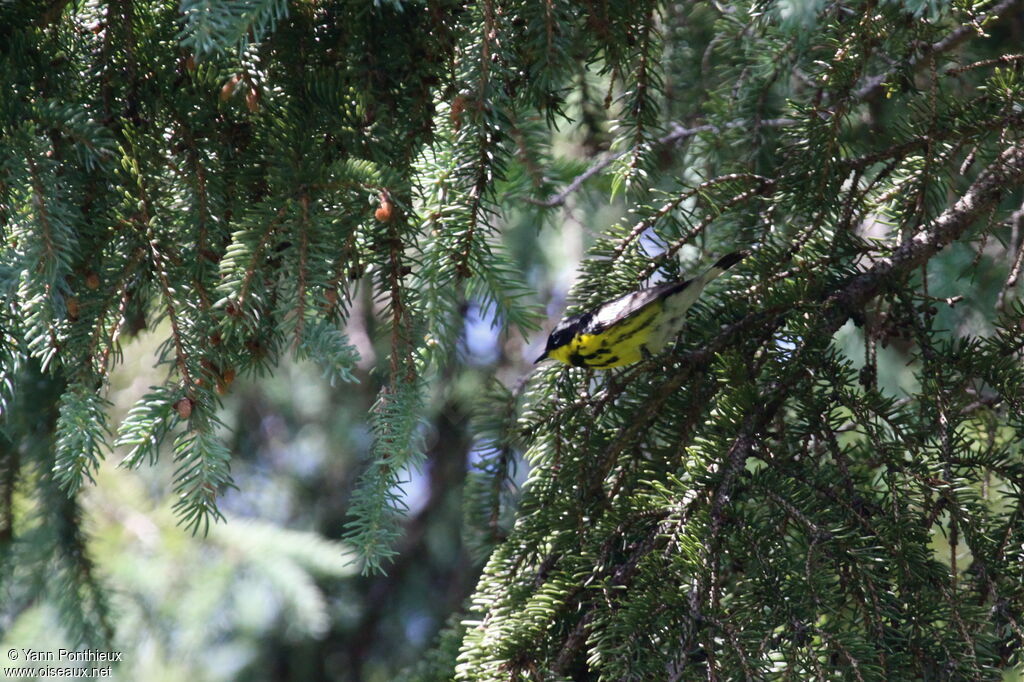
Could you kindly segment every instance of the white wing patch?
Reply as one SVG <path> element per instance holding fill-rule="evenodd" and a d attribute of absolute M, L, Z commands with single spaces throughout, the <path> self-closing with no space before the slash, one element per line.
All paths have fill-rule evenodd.
<path fill-rule="evenodd" d="M 674 282 L 652 287 L 631 293 L 604 304 L 593 313 L 593 318 L 587 326 L 586 333 L 596 333 L 635 314 L 647 306 L 665 296 L 666 292 L 676 289 L 688 288 L 689 282 L 684 283 Z"/>

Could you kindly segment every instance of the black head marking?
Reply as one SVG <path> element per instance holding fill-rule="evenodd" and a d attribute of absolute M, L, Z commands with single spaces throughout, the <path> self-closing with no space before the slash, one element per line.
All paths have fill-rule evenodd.
<path fill-rule="evenodd" d="M 576 335 L 580 333 L 589 323 L 592 317 L 590 312 L 578 315 L 567 318 L 559 323 L 552 331 L 549 336 L 546 343 L 545 352 L 534 362 L 539 362 L 549 357 L 549 353 L 558 348 L 568 345 Z"/>
<path fill-rule="evenodd" d="M 590 312 L 584 314 L 573 316 L 566 319 L 559 323 L 552 331 L 548 338 L 545 351 L 546 353 L 570 343 L 575 336 L 589 323 L 591 316 Z"/>
<path fill-rule="evenodd" d="M 571 341 L 575 333 L 573 328 L 556 328 L 550 335 L 547 341 L 545 350 L 547 352 L 565 345 Z"/>

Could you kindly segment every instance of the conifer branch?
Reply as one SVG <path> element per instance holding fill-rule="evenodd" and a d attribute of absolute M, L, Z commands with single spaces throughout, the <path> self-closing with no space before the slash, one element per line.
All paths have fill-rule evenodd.
<path fill-rule="evenodd" d="M 640 152 L 647 138 L 646 133 L 644 112 L 650 107 L 649 96 L 652 42 L 652 33 L 656 31 L 654 24 L 655 3 L 648 3 L 648 7 L 642 20 L 639 42 L 640 42 L 638 61 L 635 73 L 635 87 L 631 84 L 633 100 L 628 113 L 632 118 L 630 122 L 634 125 L 633 135 L 632 156 L 628 165 L 629 169 L 634 172 L 638 169 L 641 156 Z"/>
<path fill-rule="evenodd" d="M 1007 299 L 1007 293 L 1015 287 L 1017 283 L 1024 265 L 1024 204 L 1009 217 L 1008 222 L 1011 226 L 1011 235 L 1008 247 L 1010 251 L 1017 249 L 1006 279 L 998 295 L 997 308 L 1004 309 Z"/>
<path fill-rule="evenodd" d="M 959 236 L 1007 192 L 1024 184 L 1024 146 L 1016 145 L 1005 149 L 991 165 L 984 170 L 958 201 L 901 245 L 890 258 L 878 259 L 869 270 L 853 276 L 833 292 L 825 294 L 819 323 L 812 336 L 827 338 L 846 322 L 850 314 L 858 310 L 887 284 L 900 281 Z M 768 423 L 782 403 L 782 399 L 798 369 L 788 372 L 788 379 L 779 383 L 771 396 L 766 396 L 763 408 L 748 416 L 747 426 L 738 438 L 728 459 L 730 463 L 726 471 L 726 481 L 730 480 L 729 471 L 736 472 L 750 454 L 753 436 Z M 715 499 L 727 500 L 728 486 Z M 794 360 L 790 364 L 799 369 L 800 363 Z M 782 319 L 781 314 L 772 325 L 777 325 Z M 704 351 L 698 351 L 691 355 L 704 355 Z"/>
<path fill-rule="evenodd" d="M 358 279 L 362 275 L 355 248 L 356 239 L 358 232 L 356 228 L 352 227 L 332 265 L 332 276 L 327 285 L 327 299 L 329 304 L 328 317 L 338 316 L 339 311 L 344 311 L 347 304 L 348 292 L 339 292 L 345 280 L 351 280 Z"/>
<path fill-rule="evenodd" d="M 191 393 L 195 386 L 195 382 L 188 367 L 188 356 L 185 350 L 182 331 L 174 300 L 173 288 L 171 284 L 166 262 L 158 247 L 157 240 L 151 227 L 147 235 L 148 246 L 152 259 L 154 269 L 157 275 L 163 300 L 163 305 L 168 315 L 168 319 L 171 326 L 171 334 L 175 350 L 176 366 L 188 392 Z"/>
<path fill-rule="evenodd" d="M 635 225 L 628 235 L 620 240 L 612 254 L 612 260 L 616 260 L 621 257 L 630 244 L 637 240 L 644 232 L 680 206 L 685 201 L 695 196 L 699 196 L 708 189 L 719 184 L 742 180 L 751 180 L 759 183 L 761 187 L 766 188 L 774 184 L 772 180 L 752 173 L 731 173 L 710 179 L 678 195 L 661 206 L 656 212 L 640 221 Z M 711 220 L 702 222 L 687 235 L 677 241 L 680 245 L 676 250 L 700 234 Z M 729 206 L 740 203 L 747 197 L 743 195 L 738 199 L 733 199 L 724 206 Z"/>
<path fill-rule="evenodd" d="M 474 123 L 477 127 L 476 135 L 477 155 L 475 162 L 475 175 L 469 193 L 468 223 L 459 240 L 459 246 L 453 258 L 457 277 L 469 278 L 473 272 L 470 263 L 475 246 L 474 240 L 482 219 L 484 204 L 493 176 L 492 165 L 494 161 L 497 132 L 489 121 L 495 106 L 491 96 L 491 64 L 492 44 L 497 38 L 495 11 L 493 0 L 485 0 L 481 3 L 483 19 L 477 87 L 474 96 Z"/>
<path fill-rule="evenodd" d="M 950 67 L 943 73 L 946 75 L 959 75 L 975 69 L 998 65 L 1007 65 L 1016 64 L 1024 60 L 1024 54 L 1017 54 L 1015 55 L 1001 55 L 995 58 L 982 60 L 957 67 Z"/>
<path fill-rule="evenodd" d="M 59 277 L 67 270 L 66 256 L 58 244 L 57 226 L 52 223 L 44 186 L 35 160 L 27 157 L 32 195 L 32 204 L 41 232 L 42 249 L 35 253 L 34 262 L 28 264 L 29 281 L 37 286 L 41 283 L 41 290 L 35 298 L 49 308 L 60 287 Z M 37 324 L 43 324 L 50 345 L 46 352 L 40 347 L 37 352 L 45 353 L 46 360 L 43 366 L 48 366 L 50 359 L 56 356 L 60 348 L 57 329 L 52 311 L 44 308 L 27 315 Z M 28 255 L 36 249 L 36 244 L 26 244 L 24 247 Z"/>
<path fill-rule="evenodd" d="M 942 248 L 958 237 L 1003 195 L 1024 182 L 1024 147 L 1008 148 L 975 180 L 961 199 L 905 242 L 890 258 L 877 261 L 868 271 L 855 275 L 820 297 L 824 302 L 815 328 L 804 335 L 806 339 L 827 338 L 846 321 L 853 308 L 862 306 L 887 283 L 899 281 Z M 702 573 L 694 593 L 694 608 L 715 599 L 718 568 L 717 548 L 725 522 L 725 509 L 729 505 L 738 474 L 754 451 L 758 439 L 787 399 L 792 388 L 803 375 L 805 363 L 800 357 L 811 349 L 806 343 L 787 362 L 788 371 L 761 399 L 760 406 L 750 411 L 723 462 L 711 500 L 698 494 L 691 498 L 691 504 L 707 505 L 710 517 L 709 537 L 705 559 L 710 576 Z M 645 401 L 641 417 L 624 427 L 599 460 L 593 480 L 600 485 L 614 465 L 615 455 L 647 429 L 652 415 L 660 414 L 662 403 L 678 390 L 687 379 L 704 373 L 726 338 L 737 339 L 736 332 L 757 327 L 759 335 L 770 337 L 788 315 L 783 311 L 753 313 L 721 334 L 703 349 L 687 354 L 677 370 Z M 584 608 L 566 644 L 572 645 L 557 658 L 558 665 L 565 666 L 572 660 L 593 613 L 592 608 Z M 870 576 L 863 575 L 871 606 L 865 605 L 870 621 L 880 625 L 882 615 Z M 555 567 L 556 554 L 551 554 L 540 566 L 538 578 Z M 796 518 L 803 518 L 814 537 L 824 537 L 814 531 L 817 525 L 798 512 Z M 867 519 L 847 504 L 843 504 L 861 523 L 868 524 Z M 856 658 L 848 652 L 850 665 L 859 665 Z M 865 532 L 879 536 L 869 523 Z M 788 514 L 793 515 L 793 505 L 785 505 Z M 690 644 L 683 642 L 680 650 L 687 651 Z M 899 552 L 897 547 L 888 547 L 889 552 Z M 648 552 L 660 543 L 646 546 Z M 607 396 L 602 396 L 602 404 L 607 404 Z M 837 640 L 833 645 L 838 648 L 843 647 Z"/>
<path fill-rule="evenodd" d="M 115 295 L 105 301 L 103 307 L 97 317 L 89 347 L 88 357 L 94 360 L 94 368 L 97 374 L 105 377 L 109 369 L 109 363 L 110 357 L 116 347 L 130 296 L 130 285 L 136 269 L 140 264 L 145 254 L 145 250 L 139 246 L 135 251 L 121 275 L 114 289 Z M 107 330 L 104 326 L 108 312 L 108 306 L 113 300 L 117 300 L 117 309 Z M 100 359 L 95 361 L 95 354 L 102 341 L 103 348 Z"/>
<path fill-rule="evenodd" d="M 529 203 L 548 208 L 563 206 L 570 195 L 578 191 L 586 181 L 599 174 L 617 160 L 628 154 L 637 154 L 635 147 L 614 152 L 605 152 L 582 173 L 578 175 L 558 193 L 546 200 L 526 199 Z M 655 140 L 652 146 L 673 146 L 681 144 L 698 135 L 705 133 L 720 135 L 726 130 L 750 127 L 752 122 L 745 120 L 735 120 L 721 125 L 703 124 L 691 127 L 686 127 L 677 122 L 670 123 L 670 132 Z M 759 125 L 769 127 L 786 127 L 796 125 L 798 120 L 786 118 L 759 120 Z"/>
<path fill-rule="evenodd" d="M 972 18 L 971 23 L 961 25 L 940 40 L 925 46 L 923 50 L 909 59 L 908 65 L 911 70 L 918 71 L 924 69 L 937 56 L 954 49 L 973 35 L 984 36 L 983 27 L 987 24 L 1006 18 L 1015 7 L 1019 5 L 1022 0 L 1002 0 L 983 16 Z M 857 90 L 854 96 L 858 100 L 869 101 L 876 98 L 883 92 L 886 82 L 896 70 L 891 69 L 883 73 L 869 78 L 866 83 Z"/>
<path fill-rule="evenodd" d="M 389 260 L 387 277 L 390 296 L 391 320 L 391 351 L 390 355 L 392 392 L 397 393 L 397 384 L 403 381 L 411 383 L 413 379 L 414 366 L 409 352 L 411 345 L 406 335 L 409 331 L 402 291 L 402 242 L 397 230 L 392 228 L 389 232 L 388 256 Z M 406 366 L 406 370 L 403 374 L 400 369 L 403 362 Z"/>
<path fill-rule="evenodd" d="M 924 263 L 941 249 L 956 239 L 985 212 L 1009 191 L 1021 185 L 1024 180 L 1024 145 L 1015 145 L 1003 151 L 991 165 L 987 167 L 953 205 L 900 245 L 890 258 L 879 259 L 868 271 L 855 276 L 839 290 L 828 296 L 825 312 L 830 322 L 822 331 L 835 330 L 846 320 L 845 314 L 859 308 L 885 284 L 899 280 Z"/>
<path fill-rule="evenodd" d="M 184 181 L 194 183 L 194 190 L 197 202 L 197 217 L 198 227 L 195 246 L 196 257 L 204 263 L 217 253 L 209 246 L 209 236 L 211 215 L 207 173 L 205 165 L 201 160 L 195 137 L 190 126 L 179 118 L 177 128 L 183 138 L 190 172 L 186 175 L 178 171 Z M 192 278 L 192 284 L 199 295 L 201 307 L 205 310 L 209 309 L 211 304 L 209 292 L 200 275 Z M 197 272 L 202 273 L 201 269 Z"/>
<path fill-rule="evenodd" d="M 271 238 L 276 232 L 287 211 L 286 207 L 282 206 L 262 230 L 256 245 L 251 250 L 249 262 L 244 272 L 238 291 L 237 304 L 239 311 L 243 310 L 251 288 L 253 279 L 260 272 L 259 261 L 265 254 Z"/>
<path fill-rule="evenodd" d="M 296 317 L 294 333 L 293 349 L 297 349 L 302 342 L 305 317 L 307 270 L 309 217 L 309 195 L 304 193 L 300 198 L 301 217 L 299 227 L 299 248 L 298 277 L 296 297 L 296 308 L 294 312 Z"/>
<path fill-rule="evenodd" d="M 887 282 L 901 279 L 960 235 L 1007 191 L 1024 184 L 1024 147 L 1016 146 L 1004 151 L 993 164 L 983 171 L 959 201 L 902 245 L 891 258 L 878 261 L 869 271 L 854 276 L 833 292 L 824 296 L 825 302 L 816 330 L 805 338 L 827 338 L 845 322 L 854 306 L 861 306 Z M 757 439 L 784 403 L 791 388 L 804 371 L 799 355 L 805 352 L 806 345 L 789 362 L 790 369 L 762 400 L 762 406 L 749 413 L 724 460 L 719 482 L 710 503 L 710 532 L 706 560 L 714 564 L 717 544 L 724 524 L 724 511 L 730 500 L 737 476 L 753 452 Z M 721 334 L 707 348 L 687 354 L 679 369 L 645 404 L 645 415 L 657 415 L 661 404 L 691 377 L 704 371 L 726 338 L 735 338 L 737 333 L 757 323 L 761 333 L 770 334 L 785 318 L 785 313 L 768 314 L 753 313 Z M 647 427 L 650 417 L 634 420 L 602 455 L 595 482 L 603 481 L 620 451 Z M 708 584 L 702 580 L 696 592 L 700 604 L 706 597 Z"/>
<path fill-rule="evenodd" d="M 673 259 L 680 249 L 706 230 L 708 226 L 727 210 L 740 205 L 756 197 L 769 195 L 776 188 L 776 183 L 769 179 L 756 176 L 757 186 L 735 195 L 718 206 L 714 212 L 709 211 L 707 216 L 703 218 L 684 235 L 666 246 L 664 251 L 654 258 L 642 273 L 641 278 L 645 279 L 650 276 L 660 267 Z"/>
<path fill-rule="evenodd" d="M 60 252 L 56 245 L 49 217 L 46 195 L 36 162 L 30 158 L 26 158 L 30 174 L 33 197 L 32 203 L 42 231 L 40 235 L 43 247 L 38 262 L 33 268 L 38 272 L 44 272 L 46 262 L 57 262 L 60 256 Z"/>

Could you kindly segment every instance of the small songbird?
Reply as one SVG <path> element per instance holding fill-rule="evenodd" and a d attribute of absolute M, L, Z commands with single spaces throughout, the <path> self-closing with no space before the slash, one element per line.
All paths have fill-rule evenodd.
<path fill-rule="evenodd" d="M 699 296 L 706 285 L 750 253 L 746 251 L 737 251 L 724 256 L 703 274 L 690 280 L 666 283 L 634 292 L 601 304 L 593 310 L 565 319 L 551 332 L 544 352 L 535 362 L 551 358 L 573 366 L 606 369 L 635 363 L 662 350 L 668 341 L 680 332 L 686 312 Z"/>

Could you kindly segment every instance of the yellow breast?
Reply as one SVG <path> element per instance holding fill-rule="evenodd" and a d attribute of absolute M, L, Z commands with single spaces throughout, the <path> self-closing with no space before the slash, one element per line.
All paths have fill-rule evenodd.
<path fill-rule="evenodd" d="M 585 366 L 598 369 L 607 369 L 634 363 L 643 359 L 645 350 L 649 353 L 658 352 L 659 348 L 648 348 L 647 344 L 657 326 L 657 321 L 663 307 L 661 301 L 655 301 L 632 316 L 596 334 L 578 334 L 568 344 L 548 352 L 550 357 L 574 366 Z"/>

